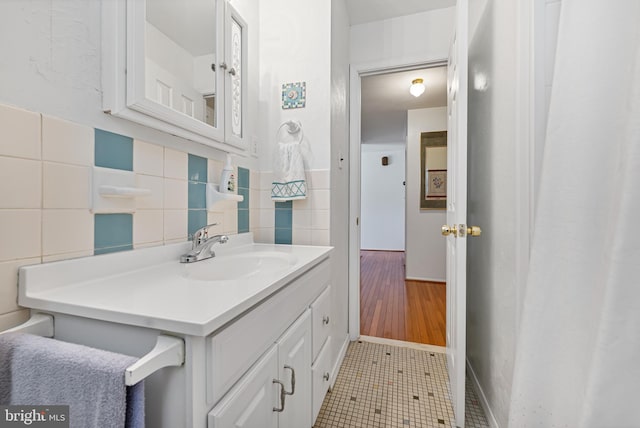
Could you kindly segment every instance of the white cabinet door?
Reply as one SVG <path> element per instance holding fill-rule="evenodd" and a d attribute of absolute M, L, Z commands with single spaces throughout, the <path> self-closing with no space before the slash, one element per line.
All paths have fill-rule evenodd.
<path fill-rule="evenodd" d="M 279 378 L 284 384 L 286 388 L 285 408 L 283 412 L 279 413 L 279 428 L 299 428 L 312 426 L 311 415 L 311 323 L 310 311 L 308 308 L 298 319 L 283 335 L 278 341 L 279 369 Z"/>
<path fill-rule="evenodd" d="M 247 145 L 245 133 L 246 124 L 247 96 L 248 92 L 247 83 L 247 24 L 238 13 L 230 4 L 226 2 L 225 39 L 225 62 L 220 66 L 226 72 L 225 83 L 225 96 L 226 100 L 225 115 L 225 141 L 229 144 L 245 149 Z"/>
<path fill-rule="evenodd" d="M 315 301 L 311 304 L 312 316 L 312 337 L 313 343 L 312 349 L 313 360 L 315 361 L 330 332 L 331 314 L 331 299 L 330 284 Z"/>
<path fill-rule="evenodd" d="M 277 346 L 274 345 L 239 382 L 208 415 L 208 428 L 278 428 L 278 413 L 273 409 L 280 406 L 280 396 L 281 386 L 273 382 L 278 374 L 278 363 Z"/>

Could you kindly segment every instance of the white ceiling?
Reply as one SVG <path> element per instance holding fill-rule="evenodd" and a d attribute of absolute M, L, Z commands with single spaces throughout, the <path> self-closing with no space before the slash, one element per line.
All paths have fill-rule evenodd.
<path fill-rule="evenodd" d="M 346 0 L 347 8 L 351 25 L 361 24 L 386 19 L 413 14 L 430 10 L 454 6 L 457 0 Z"/>
<path fill-rule="evenodd" d="M 407 134 L 407 110 L 412 109 L 439 107 L 446 106 L 446 93 L 447 71 L 445 66 L 425 69 L 407 71 L 363 77 L 361 89 L 361 143 L 405 143 Z M 413 97 L 408 91 L 412 81 L 417 78 L 423 78 L 426 89 L 420 97 Z"/>

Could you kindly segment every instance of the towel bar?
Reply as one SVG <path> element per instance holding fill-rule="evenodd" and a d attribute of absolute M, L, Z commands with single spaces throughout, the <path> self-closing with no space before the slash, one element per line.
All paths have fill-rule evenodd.
<path fill-rule="evenodd" d="M 0 332 L 0 335 L 7 333 L 20 333 L 31 334 L 46 337 L 53 337 L 54 333 L 54 321 L 53 316 L 41 313 L 35 313 L 26 322 L 13 328 Z"/>
<path fill-rule="evenodd" d="M 129 386 L 135 384 L 162 368 L 170 366 L 180 366 L 184 364 L 185 353 L 184 340 L 178 337 L 161 334 L 159 334 L 154 348 L 125 370 L 125 384 Z M 7 333 L 23 333 L 36 335 L 46 337 L 54 337 L 54 319 L 52 315 L 41 313 L 36 313 L 31 316 L 31 318 L 24 323 L 13 328 L 0 332 L 0 335 Z"/>
<path fill-rule="evenodd" d="M 158 337 L 155 347 L 148 353 L 142 357 L 135 363 L 128 367 L 125 371 L 125 385 L 134 385 L 159 369 L 170 366 L 180 366 L 184 364 L 185 351 L 184 346 L 184 341 L 180 338 L 161 334 Z"/>

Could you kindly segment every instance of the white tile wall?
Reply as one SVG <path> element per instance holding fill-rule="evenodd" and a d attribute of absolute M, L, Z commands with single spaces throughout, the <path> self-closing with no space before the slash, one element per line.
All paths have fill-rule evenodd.
<path fill-rule="evenodd" d="M 59 163 L 42 162 L 43 176 L 43 208 L 66 208 L 89 209 L 89 178 L 90 174 L 89 167 L 72 165 Z"/>
<path fill-rule="evenodd" d="M 42 260 L 43 263 L 72 259 L 83 257 L 92 256 L 93 254 L 93 249 L 89 250 L 74 252 L 66 253 L 50 255 L 43 255 Z"/>
<path fill-rule="evenodd" d="M 310 245 L 329 245 L 330 213 L 330 170 L 313 170 L 307 172 L 308 188 L 308 199 L 293 201 L 292 224 L 292 238 L 293 244 Z M 272 175 L 271 171 L 255 172 L 259 179 L 255 181 L 260 184 L 255 191 L 259 198 L 257 218 L 259 222 L 257 226 L 252 228 L 255 240 L 259 242 L 272 243 L 274 239 L 275 211 L 275 206 L 271 198 L 271 183 Z"/>
<path fill-rule="evenodd" d="M 188 207 L 188 183 L 186 179 L 182 180 L 177 179 L 165 178 L 164 181 L 164 209 L 182 209 L 186 210 Z"/>
<path fill-rule="evenodd" d="M 41 159 L 41 118 L 39 114 L 7 106 L 0 105 L 0 130 L 2 130 L 2 138 L 0 138 L 0 155 L 18 157 L 32 159 Z"/>
<path fill-rule="evenodd" d="M 45 115 L 42 118 L 42 160 L 78 165 L 85 166 L 93 165 L 94 161 L 94 129 Z"/>
<path fill-rule="evenodd" d="M 315 210 L 315 209 L 310 212 L 312 213 L 311 220 L 311 229 L 320 229 L 329 230 L 330 226 L 330 211 L 322 209 Z"/>
<path fill-rule="evenodd" d="M 313 170 L 307 172 L 308 186 L 308 198 L 304 200 L 293 201 L 293 243 L 304 245 L 329 245 L 330 211 L 330 174 L 328 170 Z"/>
<path fill-rule="evenodd" d="M 237 207 L 234 209 L 228 209 L 224 211 L 223 216 L 223 233 L 228 234 L 233 234 L 237 233 L 238 227 L 237 211 Z"/>
<path fill-rule="evenodd" d="M 187 179 L 188 171 L 188 154 L 184 152 L 181 152 L 167 148 L 165 148 L 164 157 L 164 177 L 186 180 Z"/>
<path fill-rule="evenodd" d="M 41 161 L 0 156 L 0 209 L 7 208 L 39 208 L 41 204 L 42 192 L 42 182 Z"/>
<path fill-rule="evenodd" d="M 136 209 L 164 209 L 164 183 L 165 179 L 161 177 L 150 176 L 146 175 L 136 174 L 136 186 L 140 188 L 151 189 L 151 195 L 143 197 L 136 198 Z"/>
<path fill-rule="evenodd" d="M 164 216 L 162 210 L 138 210 L 133 217 L 133 242 L 134 248 L 140 248 L 141 245 L 154 243 L 158 245 L 162 244 L 164 239 Z"/>
<path fill-rule="evenodd" d="M 18 260 L 19 259 L 41 257 L 41 228 L 42 222 L 40 209 L 29 209 L 7 210 L 0 210 L 0 261 Z"/>
<path fill-rule="evenodd" d="M 217 225 L 210 228 L 210 235 L 220 234 L 224 234 L 226 229 L 224 223 L 224 212 L 219 212 L 209 211 L 207 214 L 207 224 L 215 224 Z"/>
<path fill-rule="evenodd" d="M 164 175 L 164 147 L 148 143 L 138 140 L 134 140 L 133 153 L 134 171 L 138 174 L 151 175 L 160 177 Z M 181 178 L 186 178 L 186 174 Z"/>
<path fill-rule="evenodd" d="M 292 231 L 292 243 L 300 245 L 312 245 L 312 231 L 309 229 L 304 229 L 294 228 Z"/>
<path fill-rule="evenodd" d="M 218 184 L 220 184 L 221 173 L 224 166 L 223 162 L 217 160 L 209 159 L 207 168 L 208 174 L 208 182 Z"/>
<path fill-rule="evenodd" d="M 93 250 L 94 246 L 94 228 L 93 215 L 89 210 L 83 209 L 44 209 L 42 212 L 42 255 L 44 256 L 83 251 Z"/>
<path fill-rule="evenodd" d="M 175 210 L 173 209 L 164 209 L 164 239 L 165 243 L 187 240 L 188 227 L 187 222 L 187 209 L 181 209 Z"/>
<path fill-rule="evenodd" d="M 7 106 L 0 105 L 0 225 L 0 331 L 26 320 L 29 312 L 18 307 L 16 302 L 18 266 L 93 255 L 94 217 L 89 206 L 89 185 L 90 169 L 94 163 L 94 129 L 60 119 Z M 133 218 L 133 244 L 135 248 L 181 242 L 187 240 L 187 227 L 188 189 L 187 185 L 188 153 L 134 139 L 133 151 L 137 187 L 151 189 L 151 196 L 136 199 L 136 211 Z M 237 204 L 220 204 L 217 212 L 209 212 L 209 220 L 220 223 L 218 233 L 237 233 Z M 211 182 L 218 182 L 223 165 L 220 161 L 210 159 L 208 167 Z M 251 219 L 257 223 L 259 196 L 251 200 Z M 253 190 L 257 192 L 260 176 L 253 171 L 251 177 Z"/>
<path fill-rule="evenodd" d="M 40 263 L 40 258 L 25 259 L 0 263 L 0 284 L 5 285 L 0 288 L 0 314 L 16 311 L 20 309 L 17 304 L 17 292 L 18 280 L 17 273 L 19 267 L 29 265 Z"/>

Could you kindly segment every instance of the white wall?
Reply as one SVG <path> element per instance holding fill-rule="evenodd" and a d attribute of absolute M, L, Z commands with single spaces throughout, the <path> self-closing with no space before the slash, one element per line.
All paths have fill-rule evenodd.
<path fill-rule="evenodd" d="M 302 124 L 305 136 L 309 142 L 313 153 L 309 169 L 328 169 L 330 156 L 330 85 L 331 43 L 331 2 L 308 0 L 295 1 L 291 0 L 269 0 L 259 2 L 260 26 L 260 127 L 261 143 L 266 150 L 260 152 L 260 169 L 264 171 L 272 171 L 272 155 L 277 130 L 282 123 L 288 120 L 299 120 Z M 306 83 L 306 108 L 283 109 L 281 100 L 282 84 L 301 81 Z"/>
<path fill-rule="evenodd" d="M 361 175 L 362 179 L 361 192 L 361 248 L 373 250 L 405 250 L 405 187 L 403 183 L 405 179 L 405 143 L 389 144 L 363 144 L 361 156 Z M 383 166 L 381 160 L 382 156 L 388 156 L 389 162 L 387 166 Z"/>
<path fill-rule="evenodd" d="M 0 102 L 43 113 L 92 127 L 99 128 L 216 159 L 224 160 L 224 155 L 220 151 L 103 113 L 102 108 L 101 63 L 101 0 L 68 0 L 62 1 L 34 0 L 29 2 L 17 1 L 0 1 L 0 39 L 13 41 L 3 45 L 0 57 Z M 257 37 L 250 38 L 249 57 L 249 73 L 254 79 L 249 78 L 249 120 L 247 133 L 252 136 L 257 135 L 258 89 L 257 69 L 258 65 Z M 238 7 L 250 26 L 250 32 L 257 28 L 257 0 L 237 0 L 232 3 L 242 3 Z M 253 158 L 237 158 L 239 165 L 251 168 L 257 163 Z"/>
<path fill-rule="evenodd" d="M 446 59 L 448 55 L 454 20 L 454 14 L 455 8 L 452 7 L 363 24 L 351 26 L 350 40 L 351 50 L 350 56 L 352 64 L 374 64 L 379 67 L 404 65 Z"/>
<path fill-rule="evenodd" d="M 469 49 L 468 181 L 468 224 L 481 226 L 483 232 L 481 238 L 468 239 L 467 274 L 467 357 L 498 426 L 507 428 L 516 343 L 518 295 L 518 234 L 522 223 L 518 206 L 518 146 L 525 150 L 527 142 L 518 139 L 518 83 L 519 33 L 517 4 L 508 0 L 474 0 L 485 4 L 485 8 L 471 8 L 478 16 L 469 17 L 478 24 Z M 474 76 L 483 76 L 487 84 L 474 86 Z"/>
<path fill-rule="evenodd" d="M 332 312 L 337 321 L 333 325 L 331 335 L 337 339 L 333 345 L 334 357 L 340 352 L 347 339 L 349 317 L 348 252 L 349 220 L 349 162 L 348 158 L 349 146 L 349 43 L 349 24 L 345 0 L 331 0 L 331 11 L 330 102 L 330 147 L 331 151 L 330 164 L 331 168 L 330 175 L 331 188 L 330 199 L 331 208 L 330 215 L 330 244 L 335 247 L 332 256 L 332 291 L 334 295 Z M 346 160 L 340 165 L 339 154 L 343 154 Z M 333 368 L 336 375 L 338 368 Z"/>
<path fill-rule="evenodd" d="M 446 281 L 446 250 L 445 241 L 440 234 L 441 226 L 446 223 L 446 210 L 420 210 L 420 136 L 421 132 L 445 131 L 447 127 L 447 119 L 446 106 L 436 108 L 408 110 L 407 162 L 406 211 L 406 278 L 411 279 L 438 281 Z"/>

